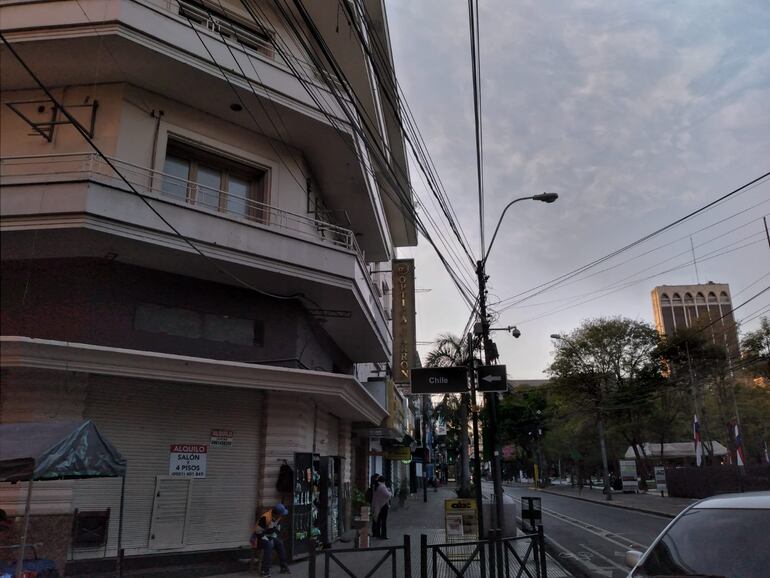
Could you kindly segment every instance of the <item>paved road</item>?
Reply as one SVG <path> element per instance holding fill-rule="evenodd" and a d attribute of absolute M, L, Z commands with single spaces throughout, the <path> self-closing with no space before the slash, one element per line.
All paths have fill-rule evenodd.
<path fill-rule="evenodd" d="M 522 495 L 541 497 L 544 515 L 543 520 L 545 534 L 559 553 L 558 558 L 574 567 L 577 563 L 584 571 L 586 576 L 613 578 L 626 575 L 629 570 L 624 563 L 625 552 L 632 548 L 644 550 L 669 522 L 669 518 L 640 512 L 636 512 L 545 493 L 533 491 L 523 487 L 506 487 L 504 491 L 518 501 Z"/>

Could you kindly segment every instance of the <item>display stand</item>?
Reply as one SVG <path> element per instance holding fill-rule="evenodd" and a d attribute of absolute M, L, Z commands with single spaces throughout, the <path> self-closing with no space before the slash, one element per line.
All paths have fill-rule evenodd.
<path fill-rule="evenodd" d="M 302 558 L 308 555 L 311 545 L 311 540 L 317 541 L 320 535 L 319 522 L 320 466 L 320 455 L 309 453 L 295 453 L 295 470 L 294 491 L 292 495 L 290 557 L 292 561 Z"/>

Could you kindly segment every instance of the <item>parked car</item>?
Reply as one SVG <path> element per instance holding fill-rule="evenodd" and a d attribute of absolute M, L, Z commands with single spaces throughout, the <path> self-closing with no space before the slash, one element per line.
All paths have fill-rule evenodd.
<path fill-rule="evenodd" d="M 694 576 L 714 578 L 767 578 L 770 574 L 770 491 L 716 496 L 702 500 L 690 506 L 678 515 L 662 532 L 644 553 L 632 550 L 626 553 L 626 564 L 633 569 L 627 578 Z"/>

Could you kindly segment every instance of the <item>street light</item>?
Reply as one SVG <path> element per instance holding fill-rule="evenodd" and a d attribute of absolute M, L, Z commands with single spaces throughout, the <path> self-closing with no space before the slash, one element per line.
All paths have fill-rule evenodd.
<path fill-rule="evenodd" d="M 597 416 L 597 423 L 602 461 L 604 490 L 606 496 L 606 500 L 611 501 L 612 499 L 609 477 L 608 461 L 607 454 L 602 409 L 599 404 Z M 559 334 L 551 334 L 549 338 L 559 341 L 564 341 L 573 348 L 585 366 L 585 363 L 579 354 L 577 345 L 571 340 Z M 593 373 L 593 366 L 591 370 Z"/>
<path fill-rule="evenodd" d="M 486 249 L 482 245 L 482 258 L 477 261 L 476 271 L 479 291 L 479 311 L 481 326 L 482 343 L 484 350 L 485 363 L 490 364 L 498 358 L 496 350 L 489 338 L 490 330 L 489 319 L 487 315 L 486 288 L 487 276 L 485 272 L 485 265 L 505 214 L 512 205 L 520 201 L 531 200 L 547 203 L 552 203 L 558 199 L 558 195 L 554 193 L 543 193 L 537 195 L 521 197 L 513 200 L 505 206 L 497 222 L 491 241 Z M 499 528 L 504 520 L 503 503 L 503 496 L 500 463 L 500 452 L 497 441 L 497 393 L 491 392 L 486 394 L 489 410 L 489 436 L 492 449 L 492 470 L 497 522 Z"/>

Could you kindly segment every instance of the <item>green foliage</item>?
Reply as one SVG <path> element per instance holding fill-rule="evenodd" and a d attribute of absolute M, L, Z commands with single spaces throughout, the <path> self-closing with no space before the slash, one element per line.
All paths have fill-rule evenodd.
<path fill-rule="evenodd" d="M 747 371 L 753 376 L 770 378 L 770 322 L 767 317 L 761 317 L 760 326 L 756 331 L 746 333 L 741 341 L 741 345 L 745 360 L 744 362 L 747 367 Z"/>

